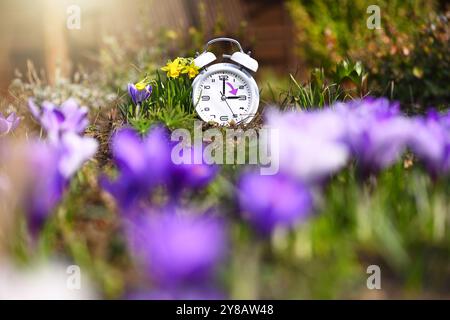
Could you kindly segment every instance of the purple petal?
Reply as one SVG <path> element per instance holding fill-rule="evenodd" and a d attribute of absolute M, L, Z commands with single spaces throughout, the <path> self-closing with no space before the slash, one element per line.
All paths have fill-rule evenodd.
<path fill-rule="evenodd" d="M 136 96 L 138 91 L 135 86 L 134 84 L 130 83 L 128 85 L 128 93 L 132 100 L 135 105 L 137 105 L 137 98 Z"/>
<path fill-rule="evenodd" d="M 61 142 L 61 146 L 63 151 L 61 158 L 59 162 L 59 169 L 64 178 L 69 179 L 83 164 L 83 163 L 93 157 L 98 147 L 98 143 L 95 139 L 88 137 L 82 137 L 74 133 L 67 133 L 62 136 Z"/>
<path fill-rule="evenodd" d="M 0 118 L 0 135 L 7 134 L 9 132 L 10 124 L 7 120 L 1 117 Z"/>
<path fill-rule="evenodd" d="M 302 184 L 290 177 L 280 174 L 269 176 L 264 176 L 257 173 L 246 173 L 240 179 L 238 191 L 239 202 L 245 218 L 247 219 L 260 231 L 267 234 L 274 230 L 276 226 L 290 227 L 305 220 L 312 213 L 313 201 L 312 196 L 309 190 Z"/>
<path fill-rule="evenodd" d="M 64 115 L 65 121 L 63 128 L 64 130 L 73 132 L 82 133 L 85 129 L 88 123 L 87 117 L 88 113 L 88 109 L 85 107 L 80 107 L 75 100 L 71 98 L 65 101 L 61 106 L 61 110 Z"/>
<path fill-rule="evenodd" d="M 29 109 L 33 116 L 37 119 L 39 119 L 40 115 L 41 112 L 39 107 L 35 104 L 32 98 L 30 98 L 29 97 L 28 102 Z"/>
<path fill-rule="evenodd" d="M 59 150 L 53 146 L 41 142 L 37 142 L 29 146 L 27 150 L 29 154 L 29 166 L 30 170 L 33 174 L 32 178 L 32 182 L 27 185 L 26 196 L 26 203 L 29 222 L 31 230 L 34 234 L 40 231 L 47 218 L 56 205 L 61 200 L 64 189 L 67 183 L 58 170 L 58 163 L 60 156 Z"/>
<path fill-rule="evenodd" d="M 163 286 L 184 283 L 188 281 L 195 283 L 209 279 L 215 269 L 222 260 L 226 252 L 227 243 L 224 225 L 221 220 L 210 217 L 200 216 L 187 213 L 174 214 L 169 211 L 163 214 L 150 217 L 142 217 L 129 221 L 127 232 L 130 247 L 137 260 L 146 267 L 154 281 Z"/>
<path fill-rule="evenodd" d="M 18 118 L 15 112 L 12 112 L 7 118 L 6 120 L 11 123 L 10 131 L 16 129 L 20 122 L 20 120 L 19 116 Z"/>
<path fill-rule="evenodd" d="M 115 161 L 119 168 L 135 176 L 141 176 L 149 164 L 147 163 L 142 144 L 142 139 L 138 135 L 136 131 L 130 128 L 126 128 L 116 132 L 112 139 L 112 150 Z"/>

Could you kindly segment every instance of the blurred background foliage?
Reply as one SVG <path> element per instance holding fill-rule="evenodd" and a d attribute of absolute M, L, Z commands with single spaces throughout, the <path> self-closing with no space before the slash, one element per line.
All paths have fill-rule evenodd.
<path fill-rule="evenodd" d="M 364 0 L 335 2 L 326 0 L 314 1 L 290 0 L 288 5 L 296 30 L 296 51 L 299 58 L 305 59 L 308 65 L 321 66 L 328 70 L 332 70 L 334 64 L 348 58 L 362 62 L 370 75 L 369 88 L 372 93 L 389 96 L 402 102 L 407 112 L 422 112 L 428 106 L 443 108 L 448 107 L 449 51 L 449 14 L 444 1 L 378 1 L 374 3 Z M 381 29 L 369 30 L 361 20 L 362 16 L 368 17 L 367 8 L 373 4 L 380 6 L 381 22 Z"/>
<path fill-rule="evenodd" d="M 115 107 L 124 95 L 127 82 L 138 82 L 146 73 L 156 78 L 155 71 L 168 60 L 176 56 L 192 56 L 202 49 L 206 40 L 219 35 L 231 36 L 239 39 L 246 49 L 251 50 L 260 63 L 261 69 L 256 75 L 264 102 L 282 104 L 296 101 L 289 95 L 296 90 L 301 104 L 324 106 L 334 100 L 367 95 L 383 95 L 399 101 L 407 113 L 422 113 L 429 107 L 444 109 L 448 107 L 449 77 L 449 11 L 444 1 L 377 1 L 381 11 L 381 29 L 369 30 L 366 25 L 367 8 L 371 3 L 365 0 L 336 2 L 327 0 L 313 1 L 292 0 L 284 1 L 231 1 L 227 7 L 215 0 L 189 1 L 172 0 L 156 11 L 154 3 L 138 1 L 132 11 L 121 13 L 133 16 L 133 23 L 120 22 L 115 29 L 107 17 L 101 19 L 100 35 L 92 38 L 91 14 L 87 17 L 81 30 L 70 30 L 63 35 L 68 41 L 65 55 L 61 53 L 61 58 L 69 58 L 70 63 L 61 64 L 59 59 L 47 60 L 47 49 L 38 47 L 32 50 L 16 49 L 10 51 L 11 57 L 7 72 L 0 77 L 0 84 L 12 81 L 13 89 L 27 89 L 43 99 L 46 95 L 44 85 L 48 85 L 47 90 L 57 83 L 59 88 L 75 83 L 81 88 L 81 103 L 91 96 L 88 106 Z M 114 0 L 118 3 L 106 5 L 102 13 L 96 5 L 90 10 L 104 16 L 109 12 L 120 15 L 120 0 Z M 177 14 L 181 17 L 175 24 L 170 24 L 170 14 Z M 55 35 L 44 35 L 44 43 L 51 42 Z M 8 91 L 4 91 L 3 98 L 11 98 Z M 82 36 L 88 37 L 85 43 L 78 40 Z M 40 0 L 45 5 L 49 0 Z M 8 0 L 3 5 L 7 10 Z M 8 83 L 0 87 L 9 88 Z M 22 55 L 14 55 L 19 50 Z M 226 51 L 231 48 L 218 48 Z M 20 96 L 16 90 L 14 96 Z M 25 59 L 32 59 L 32 64 Z"/>

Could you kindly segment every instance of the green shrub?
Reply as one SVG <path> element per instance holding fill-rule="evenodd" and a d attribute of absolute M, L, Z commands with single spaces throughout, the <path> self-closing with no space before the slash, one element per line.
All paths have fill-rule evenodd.
<path fill-rule="evenodd" d="M 388 95 L 393 99 L 400 100 L 405 110 L 412 113 L 423 112 L 427 107 L 432 106 L 441 109 L 448 108 L 448 103 L 450 96 L 450 58 L 449 53 L 450 29 L 448 21 L 450 15 L 450 11 L 445 15 L 434 15 L 428 20 L 420 25 L 417 34 L 410 35 L 399 32 L 392 27 L 382 36 L 373 36 L 368 39 L 369 48 L 374 48 L 365 54 L 360 54 L 366 65 L 371 75 L 371 87 L 373 91 L 381 95 Z"/>
<path fill-rule="evenodd" d="M 281 102 L 279 102 L 282 109 L 295 107 L 293 108 L 305 109 L 322 108 L 331 105 L 337 101 L 343 101 L 355 98 L 363 98 L 367 93 L 367 80 L 368 76 L 360 61 L 354 63 L 348 60 L 344 60 L 335 65 L 334 70 L 327 72 L 322 68 L 316 68 L 311 71 L 310 76 L 310 80 L 304 84 L 299 84 L 293 75 L 290 75 L 290 84 L 287 90 L 280 95 Z M 328 78 L 326 73 L 329 74 Z"/>
<path fill-rule="evenodd" d="M 366 10 L 369 5 L 374 5 L 373 1 L 363 0 L 345 0 L 341 1 L 325 0 L 312 1 L 302 0 L 289 0 L 287 5 L 296 29 L 296 39 L 298 56 L 305 59 L 308 64 L 314 66 L 322 66 L 326 69 L 330 69 L 333 64 L 346 58 L 349 52 L 355 49 L 363 52 L 367 50 L 365 36 L 377 31 L 367 29 L 366 20 L 369 16 Z M 416 32 L 417 26 L 436 6 L 436 1 L 417 0 L 399 1 L 389 1 L 385 0 L 375 3 L 380 7 L 382 28 L 387 22 L 398 30 L 410 34 Z"/>
<path fill-rule="evenodd" d="M 329 71 L 334 64 L 347 58 L 361 61 L 370 75 L 369 89 L 372 94 L 385 95 L 402 102 L 402 107 L 409 113 L 423 112 L 428 106 L 447 108 L 449 95 L 449 34 L 448 13 L 444 15 L 437 15 L 439 1 L 379 1 L 375 3 L 380 7 L 381 21 L 381 29 L 369 30 L 365 24 L 369 15 L 366 11 L 368 6 L 374 3 L 365 0 L 347 1 L 318 0 L 320 1 L 290 0 L 288 5 L 296 30 L 296 47 L 298 56 L 311 66 L 320 66 Z"/>

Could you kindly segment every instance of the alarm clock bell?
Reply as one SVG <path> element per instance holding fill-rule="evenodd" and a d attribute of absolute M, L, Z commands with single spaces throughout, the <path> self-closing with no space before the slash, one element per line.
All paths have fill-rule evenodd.
<path fill-rule="evenodd" d="M 237 40 L 229 38 L 217 38 L 211 40 L 206 44 L 204 52 L 196 57 L 194 60 L 194 64 L 200 69 L 217 60 L 217 58 L 214 53 L 207 51 L 209 46 L 214 43 L 219 42 L 229 42 L 235 44 L 239 49 L 239 50 L 230 55 L 223 54 L 223 58 L 228 58 L 232 61 L 249 70 L 255 73 L 258 69 L 258 62 L 254 59 L 248 54 L 244 53 L 240 44 Z"/>

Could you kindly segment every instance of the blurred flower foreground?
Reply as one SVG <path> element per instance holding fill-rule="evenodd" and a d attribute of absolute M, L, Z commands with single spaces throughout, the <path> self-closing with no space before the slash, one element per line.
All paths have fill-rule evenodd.
<path fill-rule="evenodd" d="M 275 269 L 310 267 L 317 261 L 328 259 L 342 249 L 327 243 L 335 240 L 345 248 L 375 253 L 391 269 L 409 268 L 414 252 L 408 250 L 409 241 L 417 245 L 429 238 L 436 246 L 448 239 L 447 181 L 450 170 L 450 114 L 431 111 L 425 116 L 407 117 L 400 112 L 399 105 L 384 98 L 370 98 L 337 103 L 325 109 L 306 111 L 267 109 L 265 119 L 267 125 L 279 131 L 280 139 L 269 142 L 269 150 L 277 143 L 279 173 L 270 176 L 261 175 L 255 166 L 232 169 L 201 161 L 197 164 L 174 164 L 170 158 L 175 143 L 170 140 L 170 130 L 160 123 L 143 135 L 129 125 L 116 129 L 109 141 L 113 163 L 95 178 L 95 157 L 99 144 L 97 140 L 85 134 L 88 124 L 88 109 L 69 99 L 59 106 L 46 102 L 38 104 L 31 97 L 28 103 L 31 117 L 41 126 L 40 136 L 15 137 L 13 131 L 19 120 L 15 114 L 7 117 L 8 127 L 0 141 L 1 152 L 2 254 L 12 260 L 33 263 L 57 254 L 81 264 L 82 274 L 93 281 L 100 292 L 132 299 L 211 299 L 232 297 L 241 286 L 256 286 L 256 278 L 244 279 L 251 274 L 263 272 L 265 251 L 269 245 Z M 73 293 L 54 276 L 55 287 L 39 284 L 52 273 L 36 270 L 29 276 L 7 276 L 16 269 L 9 263 L 3 274 L 4 297 L 39 298 L 40 285 L 48 294 L 41 297 L 59 297 L 94 298 L 93 291 Z M 412 229 L 408 222 L 396 227 L 389 223 L 399 223 L 398 217 L 387 223 L 384 211 L 391 201 L 404 201 L 407 196 L 417 203 L 406 205 L 418 213 L 408 212 L 413 222 L 432 221 L 431 225 L 419 225 L 415 230 L 422 240 L 414 236 L 403 236 L 397 228 Z M 105 249 L 97 248 L 83 232 L 89 233 L 89 226 L 79 226 L 90 221 L 106 225 L 109 239 Z M 83 211 L 91 201 L 103 201 L 106 212 L 102 218 L 84 217 Z M 136 87 L 128 86 L 132 103 L 140 103 L 150 97 L 152 87 L 143 84 L 141 91 L 149 93 L 137 100 Z M 394 238 L 383 240 L 387 252 L 380 251 L 369 242 L 386 236 Z M 197 156 L 194 146 L 184 150 L 190 158 Z M 423 192 L 429 188 L 436 189 L 435 194 L 427 197 Z M 403 214 L 401 206 L 390 213 L 395 216 Z M 92 192 L 99 194 L 101 200 L 92 200 Z M 418 172 L 408 168 L 417 162 Z M 122 273 L 120 280 L 108 278 Z M 356 241 L 346 242 L 345 237 L 352 237 Z M 31 291 L 20 294 L 28 285 Z M 287 258 L 286 265 L 279 266 Z"/>

